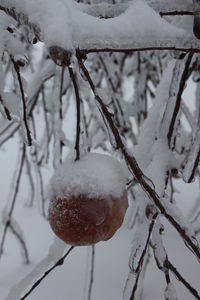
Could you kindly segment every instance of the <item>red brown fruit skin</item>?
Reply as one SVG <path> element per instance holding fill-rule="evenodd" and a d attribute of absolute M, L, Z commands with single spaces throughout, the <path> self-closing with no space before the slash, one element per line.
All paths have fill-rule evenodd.
<path fill-rule="evenodd" d="M 66 198 L 60 199 L 62 198 L 53 199 L 50 204 L 49 209 L 49 222 L 52 229 L 58 237 L 68 244 L 75 246 L 79 246 L 96 244 L 97 242 L 110 239 L 121 225 L 128 206 L 127 194 L 123 191 L 123 195 L 119 198 L 111 196 L 103 197 L 88 198 L 87 195 L 72 196 L 68 199 Z"/>

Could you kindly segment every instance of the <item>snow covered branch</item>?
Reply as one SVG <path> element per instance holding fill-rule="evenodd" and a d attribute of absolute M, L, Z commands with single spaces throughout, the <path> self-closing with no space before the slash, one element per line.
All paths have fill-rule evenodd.
<path fill-rule="evenodd" d="M 11 60 L 14 66 L 14 68 L 16 72 L 19 84 L 21 95 L 22 102 L 23 108 L 23 119 L 26 132 L 27 136 L 27 140 L 28 146 L 32 146 L 32 139 L 30 131 L 28 124 L 27 118 L 27 114 L 26 101 L 23 86 L 22 80 L 21 78 L 19 66 L 16 61 L 12 58 Z"/>
<path fill-rule="evenodd" d="M 10 122 L 12 119 L 10 112 L 6 106 L 5 105 L 3 100 L 1 96 L 0 97 L 0 103 L 3 107 L 3 108 L 5 115 Z"/>
<path fill-rule="evenodd" d="M 87 4 L 79 4 L 78 7 L 80 10 L 96 17 L 107 18 L 112 18 L 118 16 L 123 13 L 132 5 L 133 1 L 128 1 L 130 2 L 121 3 L 117 3 L 113 4 L 109 3 Z M 191 1 L 184 1 L 184 2 L 180 0 L 174 2 L 169 0 L 165 2 L 165 5 L 163 5 L 163 2 L 158 0 L 148 0 L 147 2 L 150 7 L 151 7 L 157 12 L 161 15 L 193 15 L 193 7 Z"/>
<path fill-rule="evenodd" d="M 131 169 L 134 175 L 141 186 L 145 191 L 147 195 L 151 198 L 156 206 L 160 211 L 168 220 L 174 227 L 182 237 L 186 243 L 196 256 L 200 260 L 200 249 L 198 244 L 196 240 L 187 233 L 187 229 L 181 226 L 178 220 L 176 220 L 172 214 L 168 211 L 166 209 L 165 205 L 156 192 L 148 183 L 146 177 L 143 173 L 138 164 L 135 158 L 128 153 L 123 143 L 120 135 L 112 119 L 112 116 L 107 109 L 103 102 L 103 101 L 97 92 L 95 86 L 89 73 L 81 59 L 78 56 L 80 67 L 84 74 L 87 79 L 91 89 L 92 90 L 96 100 L 100 106 L 101 110 L 109 125 L 115 140 L 116 145 L 116 149 L 119 149 L 124 157 L 128 165 Z"/>
<path fill-rule="evenodd" d="M 19 186 L 21 181 L 22 174 L 25 160 L 25 156 L 26 150 L 25 145 L 23 145 L 21 150 L 20 156 L 21 154 L 19 166 L 17 161 L 17 172 L 15 177 L 14 175 L 14 181 L 15 179 L 14 185 L 14 189 L 11 201 L 10 207 L 8 212 L 4 211 L 2 212 L 3 216 L 2 215 L 3 223 L 4 227 L 3 228 L 0 243 L 0 259 L 2 255 L 4 250 L 4 244 L 5 242 L 8 229 L 11 227 L 12 232 L 17 236 L 19 236 L 18 235 L 14 227 L 13 226 L 13 222 L 12 217 L 13 211 L 15 207 L 18 194 L 19 190 Z M 20 243 L 22 243 L 25 250 L 26 262 L 29 262 L 29 260 L 27 252 L 26 247 L 22 238 L 20 238 Z"/>
<path fill-rule="evenodd" d="M 186 61 L 185 65 L 184 70 L 180 79 L 180 84 L 178 92 L 176 98 L 176 102 L 174 107 L 174 111 L 172 117 L 169 127 L 169 130 L 167 134 L 168 142 L 170 148 L 171 145 L 172 137 L 174 130 L 174 128 L 178 113 L 180 108 L 182 95 L 183 91 L 185 87 L 186 82 L 191 61 L 194 53 L 191 51 L 188 55 L 187 61 Z"/>
<path fill-rule="evenodd" d="M 23 300 L 27 298 L 32 292 L 44 279 L 46 277 L 57 267 L 63 265 L 64 262 L 66 258 L 70 253 L 73 249 L 75 247 L 71 246 L 65 254 L 57 261 L 56 262 L 52 267 L 47 270 L 45 270 L 44 274 L 36 281 L 28 292 L 26 292 L 26 294 L 21 298 L 19 299 L 22 300 Z"/>
<path fill-rule="evenodd" d="M 62 265 L 70 253 L 74 248 L 75 247 L 69 247 L 66 253 L 63 256 L 63 252 L 66 247 L 62 242 L 57 239 L 55 239 L 50 248 L 47 256 L 27 275 L 17 284 L 10 291 L 7 297 L 6 296 L 6 300 L 14 300 L 18 299 L 22 300 L 26 299 L 39 284 L 57 267 Z M 23 292 L 26 291 L 26 293 L 22 296 Z M 31 285 L 31 288 L 28 287 Z"/>
<path fill-rule="evenodd" d="M 70 53 L 77 49 L 85 51 L 88 53 L 102 51 L 124 51 L 128 52 L 133 51 L 158 50 L 166 49 L 171 50 L 184 51 L 188 52 L 192 49 L 198 53 L 200 49 L 199 42 L 195 39 L 192 32 L 175 26 L 163 19 L 145 2 L 134 1 L 129 3 L 126 11 L 119 16 L 109 19 L 104 20 L 88 15 L 85 11 L 84 4 L 76 4 L 72 1 L 63 3 L 56 9 L 60 9 L 59 21 L 54 12 L 55 8 L 53 4 L 49 4 L 48 7 L 42 6 L 39 12 L 35 13 L 37 2 L 29 4 L 24 0 L 24 5 L 19 4 L 15 1 L 0 1 L 0 8 L 15 19 L 21 24 L 29 27 L 38 39 L 45 42 L 49 48 L 50 54 L 55 62 L 54 55 L 55 49 L 61 49 L 55 54 L 60 56 L 58 60 L 69 60 Z M 179 8 L 175 3 L 168 12 L 172 13 L 175 5 L 178 11 L 183 8 L 183 3 L 178 1 Z M 56 26 L 47 26 L 48 19 L 51 15 L 55 20 Z M 153 1 L 149 4 L 153 7 L 157 5 L 157 10 L 161 6 L 160 2 Z M 63 28 L 66 28 L 65 35 L 61 34 Z M 66 15 L 69 15 L 69 20 L 66 21 Z M 141 23 L 140 20 L 144 20 L 145 18 L 146 22 Z M 164 9 L 163 14 L 168 14 Z M 151 27 L 147 26 L 151 22 Z M 45 14 L 42 13 L 45 9 Z M 90 29 L 92 25 L 93 30 Z M 82 10 L 79 9 L 79 5 Z"/>

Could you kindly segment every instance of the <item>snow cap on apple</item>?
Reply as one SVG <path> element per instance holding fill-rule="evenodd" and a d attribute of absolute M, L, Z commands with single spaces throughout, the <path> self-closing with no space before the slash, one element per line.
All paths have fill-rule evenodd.
<path fill-rule="evenodd" d="M 126 178 L 124 170 L 119 161 L 112 157 L 107 155 L 94 153 L 88 153 L 75 162 L 71 159 L 67 158 L 63 164 L 56 171 L 51 181 L 50 186 L 49 222 L 52 229 L 56 235 L 67 243 L 75 246 L 86 245 L 91 245 L 103 240 L 109 240 L 121 225 L 123 221 L 128 204 L 126 189 Z"/>

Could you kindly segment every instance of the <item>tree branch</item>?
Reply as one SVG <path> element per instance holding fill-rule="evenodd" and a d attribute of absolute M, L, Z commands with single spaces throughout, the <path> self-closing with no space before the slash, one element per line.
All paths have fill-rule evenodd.
<path fill-rule="evenodd" d="M 139 260 L 137 268 L 134 270 L 133 271 L 137 276 L 134 287 L 133 288 L 131 295 L 130 300 L 134 300 L 135 299 L 135 295 L 137 288 L 137 286 L 141 270 L 142 270 L 144 259 L 146 255 L 150 240 L 151 236 L 154 226 L 156 219 L 158 215 L 158 212 L 157 212 L 153 215 L 152 220 L 149 226 L 149 230 L 147 238 L 146 243 L 141 256 Z"/>
<path fill-rule="evenodd" d="M 3 99 L 2 98 L 0 94 L 0 103 L 3 107 L 5 114 L 8 120 L 11 121 L 12 119 L 11 115 L 9 110 L 4 103 Z"/>
<path fill-rule="evenodd" d="M 65 259 L 70 253 L 74 248 L 74 246 L 71 246 L 64 256 L 57 261 L 53 266 L 46 271 L 45 272 L 34 284 L 28 292 L 19 300 L 23 300 L 27 298 L 27 296 L 29 296 L 32 292 L 41 282 L 46 277 L 57 267 L 62 265 L 63 264 Z"/>
<path fill-rule="evenodd" d="M 192 51 L 195 53 L 200 53 L 200 49 L 195 42 L 194 44 L 191 42 L 190 46 L 186 47 L 182 46 L 173 45 L 171 41 L 171 46 L 163 44 L 162 42 L 159 46 L 153 45 L 148 45 L 148 42 L 147 44 L 140 47 L 135 45 L 136 46 L 132 45 L 132 46 L 127 44 L 127 45 L 123 47 L 119 46 L 101 47 L 103 48 L 98 47 L 85 47 L 83 46 L 76 50 L 82 52 L 84 55 L 92 53 L 112 52 L 121 53 L 125 53 L 130 54 L 133 52 L 155 51 L 165 51 L 163 50 L 172 51 L 178 51 L 187 53 Z"/>
<path fill-rule="evenodd" d="M 69 72 L 70 76 L 71 79 L 73 84 L 75 95 L 76 100 L 77 116 L 76 134 L 76 140 L 75 144 L 76 156 L 75 161 L 79 160 L 80 158 L 80 102 L 81 102 L 80 98 L 79 91 L 75 75 L 72 68 L 70 67 L 68 67 Z"/>
<path fill-rule="evenodd" d="M 190 285 L 188 281 L 187 282 L 174 266 L 171 262 L 167 259 L 165 263 L 165 267 L 172 271 L 172 272 L 176 277 L 190 292 L 196 299 L 200 300 L 200 295 L 199 295 L 197 290 Z"/>
<path fill-rule="evenodd" d="M 93 285 L 94 277 L 94 269 L 95 253 L 95 245 L 92 245 L 92 248 L 91 261 L 90 277 L 90 279 L 88 293 L 88 300 L 91 300 L 92 289 Z"/>
<path fill-rule="evenodd" d="M 169 148 L 171 145 L 171 141 L 174 130 L 174 127 L 178 113 L 180 108 L 182 96 L 183 90 L 184 92 L 185 85 L 187 78 L 190 64 L 192 60 L 194 53 L 192 50 L 188 55 L 187 61 L 186 61 L 184 70 L 181 77 L 180 84 L 176 99 L 176 103 L 174 109 L 174 110 L 171 121 L 169 127 L 168 133 L 167 135 Z"/>
<path fill-rule="evenodd" d="M 22 247 L 24 253 L 25 259 L 26 264 L 29 264 L 30 262 L 29 257 L 28 250 L 27 248 L 24 240 L 19 233 L 15 228 L 11 221 L 9 225 L 10 228 L 12 232 L 16 237 Z"/>
<path fill-rule="evenodd" d="M 21 95 L 22 102 L 23 108 L 23 117 L 24 125 L 26 130 L 28 146 L 32 146 L 32 139 L 30 131 L 27 120 L 26 103 L 24 91 L 21 77 L 20 72 L 19 66 L 18 65 L 12 57 L 11 60 L 14 66 L 14 68 L 16 72 L 19 84 Z"/>
<path fill-rule="evenodd" d="M 167 211 L 164 205 L 155 190 L 147 183 L 146 178 L 142 171 L 138 165 L 135 157 L 130 155 L 126 149 L 122 141 L 120 134 L 113 121 L 111 115 L 107 109 L 99 95 L 97 93 L 93 82 L 88 71 L 83 63 L 81 58 L 77 52 L 77 56 L 79 63 L 80 67 L 88 81 L 89 84 L 94 94 L 96 100 L 100 107 L 105 118 L 109 125 L 115 139 L 116 144 L 116 148 L 119 149 L 124 157 L 127 164 L 129 166 L 137 180 L 148 196 L 153 201 L 156 206 L 160 211 L 175 228 L 182 237 L 186 243 L 200 260 L 200 249 L 198 244 L 192 240 L 190 236 L 187 233 L 186 229 L 180 225 L 178 221 L 171 215 Z"/>
<path fill-rule="evenodd" d="M 21 179 L 24 163 L 25 159 L 25 155 L 26 151 L 25 145 L 23 145 L 20 161 L 19 168 L 16 175 L 16 180 L 14 189 L 14 193 L 12 199 L 11 205 L 7 216 L 6 217 L 2 238 L 0 244 L 0 258 L 3 253 L 3 249 L 6 237 L 6 235 L 7 231 L 10 226 L 11 221 L 11 217 L 14 209 L 17 197 L 19 191 L 19 187 Z"/>

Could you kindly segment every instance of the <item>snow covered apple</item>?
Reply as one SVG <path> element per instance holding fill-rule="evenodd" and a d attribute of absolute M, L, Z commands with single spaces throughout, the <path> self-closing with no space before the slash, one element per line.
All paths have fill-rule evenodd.
<path fill-rule="evenodd" d="M 88 153 L 79 160 L 75 162 L 71 159 L 67 159 L 64 163 L 55 173 L 51 181 L 50 188 L 49 222 L 52 229 L 56 235 L 67 243 L 75 246 L 96 244 L 97 242 L 110 239 L 121 225 L 128 205 L 125 183 L 125 176 L 124 171 L 120 163 L 115 159 L 110 156 L 96 153 Z"/>

